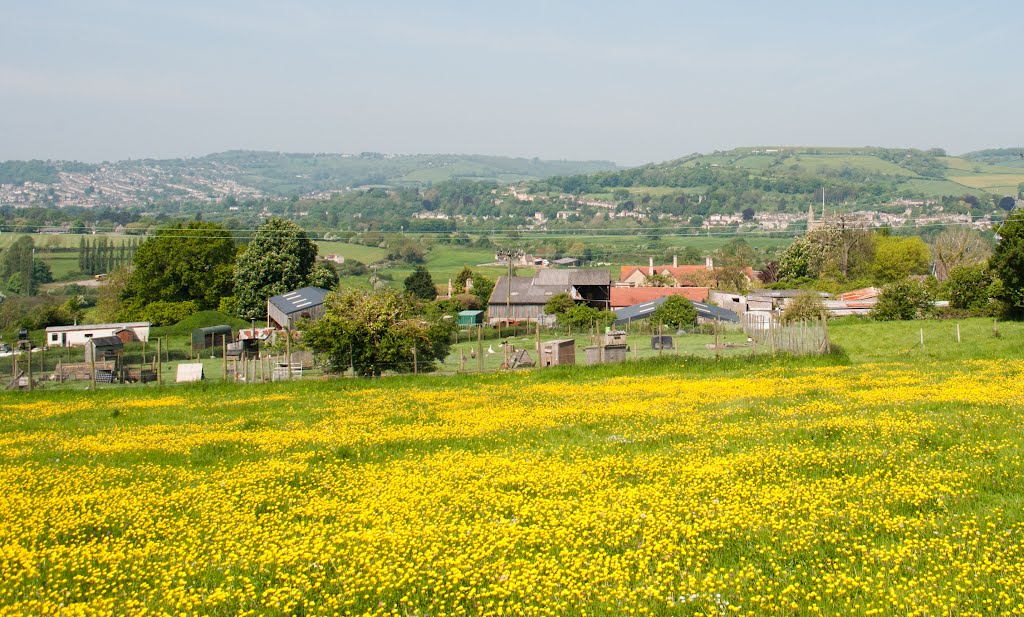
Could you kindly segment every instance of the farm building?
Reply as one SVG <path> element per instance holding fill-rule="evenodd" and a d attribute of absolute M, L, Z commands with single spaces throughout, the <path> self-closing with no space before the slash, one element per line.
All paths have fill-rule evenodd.
<path fill-rule="evenodd" d="M 458 313 L 458 326 L 461 328 L 467 328 L 480 325 L 483 323 L 483 318 L 484 312 L 481 310 L 465 310 Z"/>
<path fill-rule="evenodd" d="M 276 323 L 282 328 L 292 330 L 300 319 L 316 319 L 324 315 L 324 302 L 329 290 L 316 287 L 305 287 L 280 295 L 271 297 L 268 301 L 268 327 L 272 321 Z"/>
<path fill-rule="evenodd" d="M 611 306 L 612 310 L 651 301 L 656 299 L 673 295 L 679 295 L 688 299 L 692 302 L 706 302 L 709 291 L 707 287 L 612 287 L 610 291 Z"/>
<path fill-rule="evenodd" d="M 637 304 L 627 307 L 615 308 L 617 317 L 614 323 L 618 325 L 626 324 L 632 321 L 636 321 L 650 318 L 656 308 L 667 300 L 668 296 L 664 296 L 650 301 Z M 739 323 L 739 317 L 735 312 L 708 304 L 693 302 L 693 305 L 697 312 L 699 322 L 712 322 L 717 321 L 735 323 Z"/>
<path fill-rule="evenodd" d="M 563 339 L 543 342 L 541 352 L 541 367 L 563 365 L 575 365 L 575 339 Z"/>
<path fill-rule="evenodd" d="M 649 260 L 649 266 L 621 266 L 619 283 L 623 285 L 641 287 L 646 285 L 647 276 L 662 275 L 671 279 L 672 286 L 681 287 L 704 286 L 714 288 L 718 287 L 720 278 L 726 275 L 729 269 L 713 265 L 713 260 L 709 257 L 704 265 L 678 265 L 678 260 L 673 257 L 673 265 L 654 265 L 653 259 Z M 741 269 L 743 278 L 749 283 L 753 282 L 756 275 L 752 268 L 748 266 Z"/>
<path fill-rule="evenodd" d="M 85 362 L 89 362 L 93 360 L 95 355 L 95 361 L 101 361 L 118 356 L 122 353 L 124 344 L 120 338 L 116 336 L 103 336 L 90 339 L 90 344 L 85 345 Z"/>
<path fill-rule="evenodd" d="M 577 302 L 582 302 L 599 309 L 608 309 L 610 305 L 610 276 L 608 270 L 556 269 L 539 270 L 534 277 L 499 277 L 490 297 L 488 307 L 489 320 L 491 324 L 506 322 L 531 322 L 552 323 L 554 318 L 544 313 L 544 306 L 551 297 L 560 293 L 566 293 Z"/>
<path fill-rule="evenodd" d="M 212 347 L 219 348 L 225 343 L 229 343 L 233 342 L 233 332 L 231 326 L 227 325 L 212 326 L 193 329 L 191 336 L 192 350 L 200 350 Z"/>
<path fill-rule="evenodd" d="M 557 267 L 577 267 L 580 265 L 578 259 L 569 257 L 563 257 L 565 258 L 556 259 L 551 262 L 551 265 Z"/>
<path fill-rule="evenodd" d="M 149 341 L 150 322 L 134 322 L 132 323 L 98 324 L 88 325 L 54 326 L 46 328 L 46 342 L 48 347 L 60 347 L 83 346 L 91 339 L 101 337 L 116 336 L 123 342 L 142 341 Z"/>

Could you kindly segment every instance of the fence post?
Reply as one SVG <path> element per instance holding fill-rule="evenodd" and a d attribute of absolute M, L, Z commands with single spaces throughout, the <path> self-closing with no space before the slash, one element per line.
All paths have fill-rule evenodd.
<path fill-rule="evenodd" d="M 480 372 L 484 372 L 484 357 L 482 345 L 482 335 L 483 325 L 481 324 L 478 329 L 478 368 Z"/>
<path fill-rule="evenodd" d="M 162 385 L 162 363 L 163 359 L 162 354 L 162 337 L 157 339 L 157 379 L 158 385 Z"/>
<path fill-rule="evenodd" d="M 32 346 L 31 341 L 28 341 L 28 361 L 27 363 L 28 367 L 27 372 L 27 386 L 29 391 L 31 391 L 33 387 L 32 382 Z"/>
<path fill-rule="evenodd" d="M 223 381 L 227 382 L 227 373 L 228 375 L 227 365 L 228 361 L 226 353 L 226 339 L 222 333 L 222 365 L 223 363 L 222 372 Z"/>
<path fill-rule="evenodd" d="M 920 328 L 920 345 L 923 350 L 925 346 L 923 334 L 923 328 Z"/>
<path fill-rule="evenodd" d="M 91 338 L 87 345 L 91 348 L 90 359 L 90 369 L 91 389 L 95 390 L 96 386 L 95 369 L 95 345 Z"/>
<path fill-rule="evenodd" d="M 716 317 L 714 329 L 715 333 L 715 358 L 717 361 L 720 357 L 720 350 L 719 346 L 720 340 L 719 336 L 720 336 L 719 332 L 720 320 Z"/>
<path fill-rule="evenodd" d="M 960 325 L 958 322 L 956 325 L 956 333 L 957 343 L 959 344 L 961 341 Z"/>
<path fill-rule="evenodd" d="M 292 377 L 291 372 L 291 363 L 290 340 L 290 325 L 286 332 L 286 357 L 287 375 L 286 380 L 290 381 Z"/>

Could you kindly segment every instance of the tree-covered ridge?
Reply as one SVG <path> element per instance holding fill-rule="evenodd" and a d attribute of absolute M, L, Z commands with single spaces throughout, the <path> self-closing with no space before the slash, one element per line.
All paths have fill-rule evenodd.
<path fill-rule="evenodd" d="M 824 187 L 828 203 L 853 205 L 873 205 L 899 198 L 934 198 L 969 195 L 982 197 L 1016 195 L 1018 183 L 1024 180 L 1014 167 L 992 165 L 978 166 L 965 159 L 947 156 L 942 149 L 834 148 L 744 148 L 704 155 L 696 154 L 671 161 L 622 170 L 580 175 L 554 177 L 534 183 L 534 191 L 600 195 L 613 193 L 616 189 L 677 188 L 680 202 L 688 200 L 690 195 L 702 202 L 707 201 L 709 211 L 733 209 L 738 212 L 752 203 L 760 204 L 760 210 L 792 211 L 806 209 L 808 202 L 820 202 Z"/>
<path fill-rule="evenodd" d="M 330 153 L 292 153 L 238 150 L 212 154 L 196 158 L 123 160 L 95 165 L 69 161 L 8 161 L 0 163 L 0 184 L 20 185 L 26 182 L 53 184 L 60 182 L 59 172 L 86 173 L 103 169 L 126 172 L 160 171 L 157 180 L 178 183 L 194 177 L 232 181 L 270 195 L 288 197 L 312 192 L 336 190 L 366 185 L 423 186 L 456 178 L 463 178 L 495 183 L 505 183 L 539 179 L 555 175 L 582 174 L 618 168 L 614 163 L 606 161 L 554 161 L 496 156 L 447 154 L 391 155 L 367 152 L 353 155 Z"/>
<path fill-rule="evenodd" d="M 1001 165 L 1019 167 L 1024 167 L 1024 148 L 1008 148 L 988 149 L 971 152 L 961 156 L 961 158 L 974 162 L 986 163 L 996 165 Z"/>

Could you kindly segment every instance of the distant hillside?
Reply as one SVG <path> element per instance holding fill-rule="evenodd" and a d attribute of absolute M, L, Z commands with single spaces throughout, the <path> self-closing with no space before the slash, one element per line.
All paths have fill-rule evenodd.
<path fill-rule="evenodd" d="M 419 186 L 458 178 L 500 183 L 507 183 L 544 178 L 555 175 L 582 174 L 618 169 L 615 164 L 607 161 L 557 161 L 477 155 L 385 155 L 377 153 L 364 153 L 357 155 L 284 153 L 244 151 L 231 151 L 207 156 L 197 161 L 224 164 L 239 169 L 232 179 L 270 194 L 286 195 L 366 185 Z"/>
<path fill-rule="evenodd" d="M 1000 149 L 990 149 L 967 153 L 961 156 L 961 158 L 974 162 L 1008 166 L 1020 168 L 1024 168 L 1024 148 L 1004 148 Z"/>
<path fill-rule="evenodd" d="M 710 210 L 738 210 L 756 203 L 763 210 L 793 211 L 806 208 L 809 202 L 820 201 L 823 186 L 830 204 L 873 205 L 899 198 L 936 198 L 975 195 L 987 204 L 1004 196 L 1015 196 L 1024 182 L 1024 169 L 1011 157 L 1015 150 L 986 151 L 999 156 L 974 153 L 975 159 L 948 156 L 941 150 L 865 148 L 761 147 L 693 155 L 672 161 L 611 172 L 551 178 L 535 184 L 535 190 L 560 191 L 606 197 L 625 188 L 632 194 L 643 193 L 664 198 L 667 193 L 677 195 L 681 204 L 692 197 L 710 203 Z"/>

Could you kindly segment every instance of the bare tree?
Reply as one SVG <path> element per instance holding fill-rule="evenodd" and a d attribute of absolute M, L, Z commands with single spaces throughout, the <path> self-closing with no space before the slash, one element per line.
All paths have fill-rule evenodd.
<path fill-rule="evenodd" d="M 935 263 L 935 276 L 940 282 L 945 280 L 953 268 L 962 265 L 974 265 L 987 260 L 992 253 L 991 245 L 975 231 L 965 227 L 950 227 L 937 236 L 931 248 Z"/>

